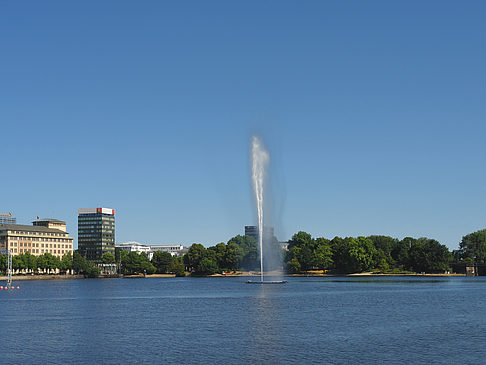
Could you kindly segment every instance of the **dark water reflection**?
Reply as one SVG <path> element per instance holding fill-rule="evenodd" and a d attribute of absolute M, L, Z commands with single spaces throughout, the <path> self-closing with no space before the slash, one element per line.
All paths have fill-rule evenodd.
<path fill-rule="evenodd" d="M 0 312 L 2 316 L 0 339 L 4 349 L 0 354 L 0 364 L 133 364 L 262 364 L 349 364 L 402 363 L 412 364 L 483 363 L 486 353 L 483 345 L 486 339 L 486 281 L 479 278 L 290 278 L 287 285 L 247 285 L 243 278 L 200 279 L 173 278 L 167 279 L 118 279 L 20 282 L 21 291 L 12 293 L 0 292 Z"/>

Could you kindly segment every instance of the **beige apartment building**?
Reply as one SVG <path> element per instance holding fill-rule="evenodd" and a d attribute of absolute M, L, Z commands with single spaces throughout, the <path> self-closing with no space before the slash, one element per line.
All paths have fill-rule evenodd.
<path fill-rule="evenodd" d="M 56 219 L 42 219 L 33 222 L 32 226 L 27 225 L 9 224 L 0 224 L 0 249 L 9 249 L 13 255 L 16 255 L 28 252 L 36 256 L 41 255 L 45 253 L 49 253 L 60 258 L 67 253 L 73 254 L 73 239 L 66 231 L 66 223 Z"/>

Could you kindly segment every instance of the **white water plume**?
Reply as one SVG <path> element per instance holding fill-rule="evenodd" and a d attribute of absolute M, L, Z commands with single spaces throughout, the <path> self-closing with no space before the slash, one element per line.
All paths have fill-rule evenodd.
<path fill-rule="evenodd" d="M 252 139 L 252 179 L 256 202 L 258 219 L 258 230 L 260 257 L 261 280 L 263 283 L 263 239 L 264 231 L 263 233 L 264 222 L 263 205 L 266 168 L 269 162 L 269 154 L 264 147 L 260 138 L 253 136 Z"/>

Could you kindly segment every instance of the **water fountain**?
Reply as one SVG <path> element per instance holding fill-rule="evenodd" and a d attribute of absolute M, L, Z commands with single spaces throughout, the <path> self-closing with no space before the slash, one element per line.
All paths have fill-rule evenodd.
<path fill-rule="evenodd" d="M 253 136 L 252 139 L 251 153 L 252 163 L 252 180 L 255 197 L 257 211 L 258 229 L 258 242 L 260 257 L 260 281 L 248 281 L 248 283 L 263 284 L 276 284 L 287 283 L 283 280 L 279 281 L 264 281 L 263 251 L 264 221 L 264 196 L 265 176 L 269 161 L 269 154 L 266 150 L 260 138 Z"/>

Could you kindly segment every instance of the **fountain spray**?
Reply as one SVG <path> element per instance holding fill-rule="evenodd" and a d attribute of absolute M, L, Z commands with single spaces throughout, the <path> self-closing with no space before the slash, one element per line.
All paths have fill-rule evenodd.
<path fill-rule="evenodd" d="M 253 136 L 252 139 L 252 179 L 255 195 L 257 208 L 259 241 L 261 280 L 263 282 L 263 226 L 264 223 L 263 206 L 264 189 L 266 166 L 267 167 L 269 160 L 269 154 L 264 147 L 260 138 Z"/>

